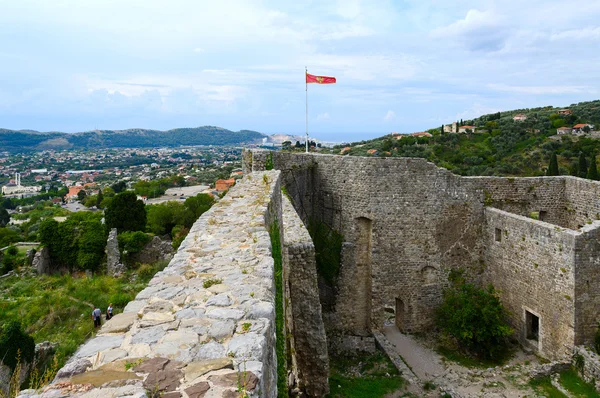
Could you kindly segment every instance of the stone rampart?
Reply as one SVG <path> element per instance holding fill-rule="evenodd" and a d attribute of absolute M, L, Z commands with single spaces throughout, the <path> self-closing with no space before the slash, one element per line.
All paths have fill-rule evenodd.
<path fill-rule="evenodd" d="M 85 397 L 122 396 L 143 397 L 160 391 L 162 397 L 237 397 L 244 391 L 250 396 L 275 397 L 277 393 L 275 338 L 275 305 L 274 268 L 269 231 L 270 224 L 282 221 L 279 171 L 268 171 L 247 176 L 196 222 L 167 268 L 155 276 L 146 288 L 119 314 L 105 324 L 96 336 L 81 347 L 70 361 L 59 373 L 54 383 L 43 393 L 44 397 L 80 396 Z"/>
<path fill-rule="evenodd" d="M 575 257 L 575 277 L 576 281 L 575 290 L 575 327 L 576 335 L 575 344 L 579 345 L 592 342 L 600 321 L 600 221 L 593 221 L 578 230 L 579 234 L 576 236 Z"/>
<path fill-rule="evenodd" d="M 593 383 L 597 391 L 600 391 L 600 356 L 589 347 L 585 346 L 577 346 L 574 348 L 573 365 L 580 375 L 589 383 Z M 579 360 L 576 356 L 580 356 Z"/>
<path fill-rule="evenodd" d="M 555 359 L 569 355 L 575 339 L 574 325 L 575 275 L 575 242 L 579 233 L 574 231 L 493 208 L 486 208 L 484 237 L 486 250 L 484 258 L 485 270 L 485 281 L 494 285 L 502 301 L 509 311 L 516 336 L 524 346 L 528 346 L 545 357 Z M 534 320 L 537 316 L 537 328 Z"/>
<path fill-rule="evenodd" d="M 328 383 L 329 363 L 327 352 L 327 341 L 322 319 L 321 306 L 317 284 L 317 275 L 314 245 L 305 226 L 287 197 L 283 195 L 282 204 L 284 231 L 284 256 L 283 260 L 284 284 L 286 308 L 286 324 L 289 334 L 291 355 L 293 359 L 293 370 L 299 389 L 306 392 L 310 397 L 321 397 L 326 395 L 329 391 Z"/>

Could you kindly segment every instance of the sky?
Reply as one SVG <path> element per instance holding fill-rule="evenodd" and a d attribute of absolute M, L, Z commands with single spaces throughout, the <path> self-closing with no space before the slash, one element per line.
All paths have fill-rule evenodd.
<path fill-rule="evenodd" d="M 249 129 L 267 133 L 301 134 L 305 131 L 306 101 L 304 73 L 337 77 L 337 85 L 308 85 L 308 122 L 311 135 L 324 140 L 347 141 L 374 137 L 395 131 L 409 133 L 502 110 L 552 105 L 559 106 L 600 98 L 600 1 L 582 0 L 561 1 L 547 0 L 510 1 L 492 0 L 345 0 L 339 1 L 183 0 L 0 0 L 0 128 L 71 132 L 104 129 L 146 128 L 161 129 L 214 125 L 234 130 Z"/>

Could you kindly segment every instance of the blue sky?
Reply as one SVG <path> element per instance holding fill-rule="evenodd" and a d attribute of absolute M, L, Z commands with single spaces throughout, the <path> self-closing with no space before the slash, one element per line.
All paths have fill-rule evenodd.
<path fill-rule="evenodd" d="M 309 129 L 319 138 L 342 141 L 376 136 L 394 131 L 413 132 L 494 111 L 549 105 L 562 105 L 600 98 L 600 1 L 574 0 L 569 2 L 548 0 L 508 1 L 476 0 L 337 1 L 183 0 L 0 0 L 0 128 L 73 131 L 138 127 L 161 129 L 206 125 L 215 125 L 235 130 L 251 129 L 267 133 L 303 133 L 305 126 L 304 66 L 312 73 L 337 77 L 338 85 L 309 85 Z"/>

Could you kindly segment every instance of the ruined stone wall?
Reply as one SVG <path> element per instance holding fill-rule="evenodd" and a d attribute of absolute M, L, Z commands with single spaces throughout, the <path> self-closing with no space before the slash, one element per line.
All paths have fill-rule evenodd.
<path fill-rule="evenodd" d="M 485 208 L 485 230 L 483 236 L 485 240 L 485 281 L 494 285 L 503 303 L 511 314 L 511 322 L 515 330 L 515 335 L 523 344 L 532 348 L 547 358 L 559 358 L 569 355 L 575 339 L 574 301 L 575 297 L 575 256 L 577 232 L 493 208 Z M 527 338 L 528 321 L 526 311 L 539 317 L 539 341 Z"/>
<path fill-rule="evenodd" d="M 594 220 L 600 220 L 600 182 L 574 177 L 564 177 L 566 187 L 565 208 L 571 220 L 570 229 L 577 229 L 589 223 Z"/>
<path fill-rule="evenodd" d="M 275 336 L 275 306 L 274 265 L 268 228 L 273 223 L 282 221 L 279 171 L 270 171 L 248 175 L 221 200 L 197 220 L 167 268 L 157 274 L 143 291 L 119 314 L 104 324 L 98 335 L 80 348 L 69 362 L 58 374 L 56 382 L 70 382 L 74 384 L 93 384 L 95 389 L 90 396 L 146 396 L 146 391 L 161 391 L 162 397 L 238 396 L 240 387 L 250 396 L 273 397 L 277 395 Z M 65 396 L 77 394 L 77 389 L 65 389 L 68 385 L 55 383 L 43 396 Z"/>
<path fill-rule="evenodd" d="M 572 215 L 567 211 L 565 177 L 538 177 L 516 178 L 492 177 L 462 177 L 464 182 L 471 185 L 473 190 L 482 192 L 486 205 L 512 213 L 528 217 L 534 212 L 542 212 L 542 219 L 547 222 L 567 228 L 572 228 Z"/>
<path fill-rule="evenodd" d="M 345 242 L 342 251 L 342 268 L 338 279 L 335 312 L 326 318 L 329 328 L 348 334 L 367 336 L 372 328 L 379 328 L 395 314 L 400 327 L 407 331 L 420 331 L 432 325 L 434 308 L 441 302 L 443 288 L 447 282 L 448 269 L 460 267 L 470 269 L 479 267 L 481 249 L 478 244 L 483 214 L 483 199 L 462 183 L 460 178 L 421 159 L 398 159 L 347 157 L 311 154 L 285 153 L 274 153 L 274 167 L 282 171 L 284 185 L 287 189 L 299 214 L 311 217 L 328 225 L 342 234 Z"/>
<path fill-rule="evenodd" d="M 576 282 L 575 291 L 575 329 L 576 335 L 575 344 L 579 345 L 583 344 L 592 343 L 600 320 L 600 221 L 593 221 L 592 224 L 585 224 L 578 232 L 580 233 L 576 236 L 575 257 L 575 278 Z"/>
<path fill-rule="evenodd" d="M 324 397 L 329 391 L 328 381 L 329 369 L 329 362 L 327 352 L 327 340 L 323 323 L 317 283 L 317 274 L 315 254 L 315 249 L 308 231 L 288 198 L 284 195 L 282 199 L 282 205 L 285 242 L 284 246 L 283 270 L 286 312 L 286 326 L 289 332 L 290 354 L 293 364 L 293 371 L 297 387 L 311 397 Z"/>

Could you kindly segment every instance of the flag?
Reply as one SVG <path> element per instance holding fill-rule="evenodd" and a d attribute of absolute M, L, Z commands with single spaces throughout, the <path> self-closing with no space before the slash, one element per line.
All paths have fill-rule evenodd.
<path fill-rule="evenodd" d="M 317 76 L 306 73 L 306 83 L 328 84 L 332 84 L 336 83 L 336 78 L 334 77 L 322 76 Z"/>

